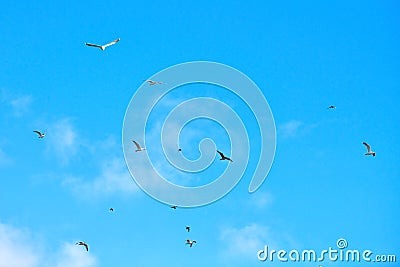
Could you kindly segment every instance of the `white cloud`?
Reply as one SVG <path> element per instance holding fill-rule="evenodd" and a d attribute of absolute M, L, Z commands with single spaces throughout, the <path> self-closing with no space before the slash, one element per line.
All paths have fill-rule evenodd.
<path fill-rule="evenodd" d="M 0 102 L 6 103 L 6 104 L 10 106 L 11 109 L 9 113 L 13 114 L 15 116 L 21 116 L 26 113 L 29 112 L 31 104 L 33 103 L 33 97 L 30 95 L 16 95 L 11 93 L 7 90 L 3 88 L 0 92 Z"/>
<path fill-rule="evenodd" d="M 68 267 L 72 266 L 77 267 L 91 267 L 96 265 L 96 259 L 88 253 L 83 249 L 82 248 L 70 243 L 65 243 L 60 253 L 59 254 L 57 262 L 56 267 Z"/>
<path fill-rule="evenodd" d="M 67 118 L 63 118 L 51 124 L 50 125 L 46 132 L 44 129 L 46 135 L 45 139 L 46 145 L 46 151 L 48 155 L 54 156 L 60 160 L 61 164 L 65 165 L 69 163 L 72 158 L 75 157 L 78 152 L 79 147 L 82 146 L 83 142 L 79 141 L 78 135 L 71 121 L 71 119 Z"/>
<path fill-rule="evenodd" d="M 287 122 L 282 125 L 281 124 L 278 128 L 278 135 L 282 136 L 283 138 L 292 137 L 298 134 L 299 130 L 304 126 L 304 123 L 300 121 L 296 120 L 290 120 L 292 121 Z"/>
<path fill-rule="evenodd" d="M 222 255 L 230 259 L 249 259 L 247 258 L 257 259 L 256 252 L 263 248 L 266 243 L 273 246 L 274 242 L 270 231 L 268 227 L 259 224 L 253 223 L 240 228 L 235 228 L 233 227 L 224 229 L 221 234 L 220 237 L 224 244 L 224 250 L 222 251 Z"/>
<path fill-rule="evenodd" d="M 92 267 L 96 265 L 96 258 L 79 247 L 71 243 L 66 243 L 56 252 L 46 250 L 42 243 L 27 229 L 19 229 L 11 225 L 0 223 L 0 267 L 48 267 L 52 266 L 61 267 L 73 266 L 80 267 Z"/>
<path fill-rule="evenodd" d="M 5 224 L 0 224 L 0 267 L 34 267 L 39 266 L 39 257 L 33 246 L 31 244 L 30 235 L 27 230 L 21 230 Z"/>
<path fill-rule="evenodd" d="M 107 195 L 123 193 L 124 194 L 129 194 L 137 192 L 139 188 L 132 179 L 124 161 L 122 158 L 115 157 L 103 161 L 100 174 L 94 179 L 90 181 L 86 181 L 80 177 L 74 177 L 70 176 L 64 180 L 64 185 L 71 187 L 73 191 L 81 195 L 87 195 L 91 196 L 100 195 Z"/>

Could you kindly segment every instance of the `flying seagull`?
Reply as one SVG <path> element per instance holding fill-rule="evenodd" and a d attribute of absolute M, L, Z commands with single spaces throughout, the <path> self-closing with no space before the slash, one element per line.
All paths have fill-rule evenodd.
<path fill-rule="evenodd" d="M 220 160 L 228 160 L 232 162 L 234 161 L 228 157 L 227 157 L 221 152 L 217 150 L 217 151 L 221 157 Z"/>
<path fill-rule="evenodd" d="M 171 206 L 172 209 L 177 209 L 177 206 L 173 205 L 175 206 Z"/>
<path fill-rule="evenodd" d="M 80 241 L 75 244 L 77 245 L 81 245 L 85 247 L 85 248 L 87 252 L 89 248 L 88 244 L 82 241 Z"/>
<path fill-rule="evenodd" d="M 104 51 L 107 47 L 115 44 L 120 41 L 120 38 L 117 39 L 109 43 L 103 45 L 99 45 L 90 43 L 85 43 L 85 45 L 99 48 Z"/>
<path fill-rule="evenodd" d="M 377 153 L 373 151 L 372 152 L 371 147 L 368 143 L 364 142 L 362 143 L 366 146 L 367 150 L 367 154 L 366 152 L 365 155 L 370 155 L 375 156 L 376 154 Z"/>
<path fill-rule="evenodd" d="M 37 133 L 38 134 L 38 138 L 43 138 L 45 135 L 46 134 L 39 131 L 35 130 L 33 132 Z"/>
<path fill-rule="evenodd" d="M 158 84 L 163 84 L 163 82 L 156 81 L 150 80 L 145 80 L 145 82 L 148 82 L 150 86 L 152 86 Z"/>
<path fill-rule="evenodd" d="M 186 226 L 186 229 L 189 233 L 190 229 L 190 226 Z"/>
<path fill-rule="evenodd" d="M 189 238 L 188 240 L 187 238 L 186 243 L 187 244 L 191 247 L 192 247 L 194 243 L 198 243 L 194 240 L 192 242 Z"/>
<path fill-rule="evenodd" d="M 136 145 L 137 149 L 135 151 L 137 152 L 146 150 L 146 149 L 141 147 L 139 143 L 133 140 L 131 141 Z"/>
<path fill-rule="evenodd" d="M 108 209 L 111 211 L 112 213 L 114 210 L 112 207 Z"/>
<path fill-rule="evenodd" d="M 326 109 L 335 109 L 337 107 L 333 105 L 330 106 Z"/>

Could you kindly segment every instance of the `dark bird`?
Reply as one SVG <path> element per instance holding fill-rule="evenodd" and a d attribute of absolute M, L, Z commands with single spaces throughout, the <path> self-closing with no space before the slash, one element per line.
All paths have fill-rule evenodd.
<path fill-rule="evenodd" d="M 163 84 L 163 82 L 156 81 L 150 80 L 145 80 L 145 82 L 148 82 L 150 86 L 152 86 L 158 84 Z"/>
<path fill-rule="evenodd" d="M 112 208 L 108 209 L 112 212 L 115 210 Z"/>
<path fill-rule="evenodd" d="M 330 106 L 326 109 L 335 109 L 337 107 L 333 105 Z"/>
<path fill-rule="evenodd" d="M 188 240 L 187 238 L 186 243 L 187 244 L 191 247 L 192 247 L 194 243 L 198 243 L 194 240 L 192 242 L 189 238 Z"/>
<path fill-rule="evenodd" d="M 137 149 L 135 151 L 137 152 L 146 150 L 146 148 L 142 148 L 139 143 L 133 140 L 132 142 L 135 144 Z"/>
<path fill-rule="evenodd" d="M 181 152 L 182 150 L 183 149 L 179 148 L 178 151 Z"/>
<path fill-rule="evenodd" d="M 367 150 L 367 154 L 366 152 L 365 155 L 371 155 L 375 157 L 376 153 L 377 152 L 372 151 L 371 148 L 371 147 L 368 143 L 364 142 L 362 143 L 366 146 Z"/>
<path fill-rule="evenodd" d="M 220 160 L 228 160 L 232 162 L 234 161 L 228 157 L 227 157 L 221 152 L 217 150 L 217 151 L 221 157 Z"/>
<path fill-rule="evenodd" d="M 76 243 L 76 245 L 80 245 L 85 247 L 85 248 L 87 252 L 89 248 L 88 244 L 82 241 L 80 241 Z"/>
<path fill-rule="evenodd" d="M 43 138 L 45 135 L 46 134 L 39 131 L 35 130 L 33 132 L 37 133 L 38 134 L 38 138 Z"/>
<path fill-rule="evenodd" d="M 186 229 L 189 233 L 190 229 L 190 226 L 186 226 Z"/>
<path fill-rule="evenodd" d="M 85 45 L 99 48 L 104 51 L 107 47 L 115 44 L 120 41 L 120 38 L 117 39 L 109 43 L 103 45 L 99 45 L 90 43 L 85 43 Z"/>
<path fill-rule="evenodd" d="M 177 209 L 177 206 L 171 206 L 172 209 Z"/>

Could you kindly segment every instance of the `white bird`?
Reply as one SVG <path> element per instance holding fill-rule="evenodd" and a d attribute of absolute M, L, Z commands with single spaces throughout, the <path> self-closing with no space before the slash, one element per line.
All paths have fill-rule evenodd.
<path fill-rule="evenodd" d="M 148 82 L 150 86 L 158 84 L 163 84 L 163 82 L 156 81 L 150 80 L 145 80 L 145 82 Z"/>
<path fill-rule="evenodd" d="M 39 131 L 35 130 L 33 132 L 37 133 L 38 134 L 38 138 L 43 138 L 45 135 L 46 134 Z"/>
<path fill-rule="evenodd" d="M 131 141 L 136 145 L 137 149 L 134 151 L 137 152 L 146 150 L 146 148 L 142 148 L 139 143 L 133 140 Z"/>
<path fill-rule="evenodd" d="M 104 51 L 107 47 L 115 44 L 120 41 L 120 38 L 117 39 L 109 43 L 103 45 L 99 45 L 90 43 L 85 43 L 85 45 L 99 48 Z"/>
<path fill-rule="evenodd" d="M 367 154 L 366 152 L 365 155 L 370 155 L 375 156 L 376 154 L 377 153 L 373 151 L 372 152 L 371 147 L 368 143 L 364 142 L 362 143 L 366 146 L 367 150 Z"/>
<path fill-rule="evenodd" d="M 85 248 L 87 252 L 89 248 L 88 244 L 82 241 L 80 241 L 75 244 L 77 245 L 81 245 L 85 247 Z"/>

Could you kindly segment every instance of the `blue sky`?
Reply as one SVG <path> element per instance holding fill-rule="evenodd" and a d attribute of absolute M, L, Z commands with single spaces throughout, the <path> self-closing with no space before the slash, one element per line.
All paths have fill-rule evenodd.
<path fill-rule="evenodd" d="M 398 1 L 335 1 L 331 2 L 299 1 L 268 2 L 252 1 L 118 1 L 111 2 L 87 1 L 60 2 L 2 1 L 0 14 L 1 53 L 0 78 L 0 174 L 0 266 L 30 267 L 65 266 L 97 267 L 112 266 L 300 266 L 395 266 L 399 263 L 287 262 L 259 262 L 256 253 L 267 245 L 273 250 L 335 249 L 338 238 L 346 238 L 349 249 L 369 250 L 382 255 L 395 254 L 400 261 L 399 194 L 400 186 L 398 109 L 400 56 L 399 7 Z M 267 100 L 275 120 L 277 137 L 275 158 L 267 179 L 254 194 L 247 193 L 252 174 L 248 170 L 235 188 L 221 200 L 202 207 L 172 209 L 148 196 L 134 182 L 125 163 L 122 142 L 122 130 L 125 113 L 132 97 L 145 80 L 167 67 L 196 60 L 217 62 L 231 66 L 245 74 L 257 84 Z M 201 96 L 213 97 L 227 103 L 242 117 L 250 136 L 257 137 L 248 107 L 226 90 L 210 85 L 182 86 L 166 97 L 148 123 L 154 127 L 147 138 L 158 141 L 157 129 L 168 111 L 182 101 Z M 192 160 L 200 156 L 198 145 L 203 138 L 210 138 L 225 151 L 230 151 L 229 137 L 219 125 L 208 120 L 196 120 L 182 130 L 183 155 Z M 177 183 L 194 186 L 210 182 L 222 172 L 227 163 L 214 159 L 205 177 L 203 172 L 191 176 L 166 165 L 161 154 L 156 163 L 162 173 Z M 120 42 L 104 51 L 85 46 L 84 42 L 105 43 L 120 37 Z M 370 143 L 378 156 L 367 158 L 362 141 Z M 89 253 L 74 244 L 81 240 L 90 244 Z M 146 145 L 150 156 L 162 151 L 155 145 L 153 151 L 149 141 Z M 191 249 L 184 244 L 187 237 L 198 241 Z M 38 139 L 32 130 L 46 131 L 46 138 Z M 186 224 L 192 227 L 190 234 L 185 231 Z M 249 169 L 258 155 L 252 155 Z M 335 105 L 337 109 L 327 110 L 328 105 Z M 242 157 L 233 153 L 233 159 Z"/>

